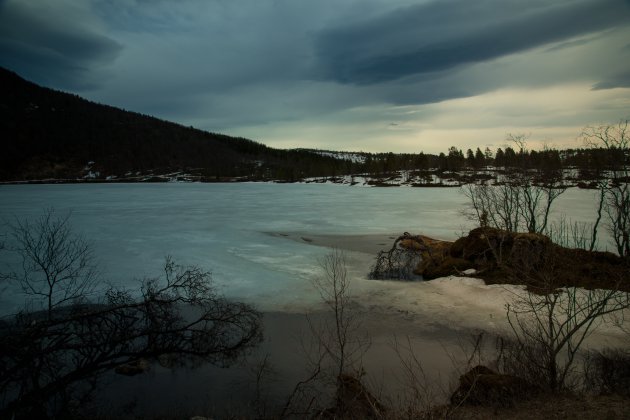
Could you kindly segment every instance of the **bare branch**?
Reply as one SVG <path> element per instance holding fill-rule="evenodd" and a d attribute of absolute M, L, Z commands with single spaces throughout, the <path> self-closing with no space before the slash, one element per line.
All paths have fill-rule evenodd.
<path fill-rule="evenodd" d="M 77 398 L 88 383 L 95 384 L 102 373 L 125 365 L 136 364 L 142 360 L 154 361 L 166 366 L 206 363 L 227 366 L 259 343 L 262 337 L 261 314 L 251 307 L 242 303 L 228 301 L 216 294 L 209 273 L 197 267 L 178 266 L 170 257 L 166 259 L 163 278 L 144 280 L 138 299 L 127 291 L 111 289 L 97 302 L 88 301 L 94 274 L 89 245 L 70 231 L 67 218 L 57 219 L 49 212 L 35 222 L 17 220 L 14 232 L 17 245 L 14 249 L 21 253 L 23 270 L 19 275 L 12 273 L 12 280 L 22 281 L 25 292 L 44 298 L 48 303 L 43 311 L 20 313 L 11 320 L 0 323 L 0 418 L 33 417 L 54 409 L 50 401 Z"/>

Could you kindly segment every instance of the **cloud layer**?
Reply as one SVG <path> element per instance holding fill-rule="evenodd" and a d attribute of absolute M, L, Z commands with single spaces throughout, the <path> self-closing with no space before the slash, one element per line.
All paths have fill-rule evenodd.
<path fill-rule="evenodd" d="M 330 30 L 322 34 L 318 41 L 318 52 L 330 78 L 343 83 L 369 84 L 392 80 L 407 76 L 440 72 L 468 64 L 482 62 L 570 38 L 610 28 L 628 21 L 629 5 L 619 0 L 594 0 L 575 2 L 555 2 L 543 1 L 517 2 L 489 0 L 468 1 L 464 0 L 444 0 L 403 8 L 369 21 Z"/>
<path fill-rule="evenodd" d="M 93 27 L 94 21 L 86 10 L 76 7 L 72 3 L 60 1 L 58 6 L 57 2 L 42 2 L 2 1 L 0 5 L 0 54 L 2 65 L 20 72 L 26 76 L 53 85 L 80 89 L 92 84 L 95 78 L 92 72 L 98 70 L 100 66 L 112 62 L 122 50 L 122 46 L 97 28 Z"/>
<path fill-rule="evenodd" d="M 476 0 L 413 1 L 409 0 L 261 0 L 254 2 L 243 0 L 100 0 L 43 2 L 35 0 L 0 0 L 0 64 L 40 84 L 71 91 L 95 100 L 206 129 L 248 136 L 271 145 L 287 147 L 322 147 L 338 149 L 440 151 L 452 144 L 468 147 L 499 142 L 506 132 L 525 130 L 548 142 L 563 144 L 585 124 L 630 117 L 630 0 Z M 564 95 L 567 101 L 558 101 L 557 95 Z M 532 105 L 532 91 L 538 103 Z"/>

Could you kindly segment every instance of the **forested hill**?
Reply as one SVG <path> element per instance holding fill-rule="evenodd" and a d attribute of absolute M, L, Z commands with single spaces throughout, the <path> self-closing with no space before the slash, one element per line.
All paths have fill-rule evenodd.
<path fill-rule="evenodd" d="M 101 179 L 120 180 L 158 179 L 157 175 L 181 172 L 192 175 L 191 179 L 210 181 L 240 179 L 280 179 L 290 181 L 306 177 L 345 172 L 350 162 L 302 150 L 284 150 L 274 149 L 250 140 L 211 133 L 85 100 L 78 96 L 42 87 L 23 79 L 15 73 L 0 67 L 0 134 L 3 144 L 0 156 L 0 181 Z"/>
<path fill-rule="evenodd" d="M 453 146 L 438 155 L 420 153 L 375 153 L 296 149 L 289 150 L 275 149 L 253 141 L 199 130 L 145 115 L 91 102 L 74 95 L 41 87 L 0 66 L 0 137 L 3 143 L 0 155 L 0 182 L 41 181 L 45 182 L 154 181 L 176 180 L 213 182 L 218 181 L 271 180 L 285 182 L 306 180 L 310 182 L 332 182 L 381 186 L 407 185 L 416 186 L 455 186 L 467 183 L 495 180 L 516 170 L 547 177 L 551 174 L 564 173 L 572 184 L 589 186 L 601 177 L 602 172 L 620 165 L 626 167 L 630 165 L 628 150 L 597 148 L 559 150 L 547 149 L 539 151 L 508 147 L 464 152 Z M 362 180 L 357 180 L 354 176 L 340 177 L 349 174 L 361 176 Z M 618 128 L 628 127 L 625 120 Z"/>

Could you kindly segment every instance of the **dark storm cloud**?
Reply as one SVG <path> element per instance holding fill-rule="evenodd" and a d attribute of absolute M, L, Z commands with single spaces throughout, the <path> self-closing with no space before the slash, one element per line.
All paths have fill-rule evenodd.
<path fill-rule="evenodd" d="M 615 75 L 607 80 L 599 82 L 593 86 L 593 90 L 600 90 L 618 88 L 630 88 L 630 70 L 624 73 Z"/>
<path fill-rule="evenodd" d="M 98 33 L 80 21 L 81 15 L 65 15 L 61 13 L 47 13 L 50 9 L 28 2 L 5 1 L 0 3 L 0 65 L 17 71 L 26 78 L 35 78 L 41 83 L 68 88 L 84 88 L 97 82 L 91 71 L 96 67 L 112 62 L 118 55 L 122 48 L 120 44 L 108 37 Z"/>
<path fill-rule="evenodd" d="M 412 75 L 440 72 L 466 64 L 480 62 L 581 35 L 629 23 L 630 19 L 630 2 L 626 0 L 593 0 L 554 2 L 526 2 L 483 0 L 476 1 L 462 0 L 448 0 L 407 7 L 366 22 L 351 24 L 347 27 L 333 28 L 322 33 L 317 41 L 317 50 L 323 78 L 345 83 L 371 84 L 389 81 Z"/>
<path fill-rule="evenodd" d="M 462 107 L 477 100 L 506 119 L 483 117 L 501 127 L 528 120 L 522 126 L 541 126 L 540 118 L 532 116 L 549 98 L 526 94 L 550 90 L 552 99 L 564 94 L 574 98 L 581 87 L 599 99 L 625 95 L 611 88 L 629 86 L 628 62 L 630 31 L 630 0 L 174 0 L 0 0 L 0 64 L 39 84 L 80 94 L 89 99 L 206 129 L 270 140 L 279 136 L 287 147 L 302 137 L 338 139 L 365 137 L 374 144 L 395 134 L 391 128 L 396 126 L 404 144 L 410 143 L 402 127 L 431 127 L 431 122 L 461 120 Z M 545 110 L 541 118 L 560 118 L 564 115 L 577 115 L 573 99 Z M 492 93 L 511 89 L 510 98 L 525 95 L 524 103 L 511 106 L 510 116 L 503 115 L 507 100 Z M 618 114 L 613 108 L 594 105 L 584 99 L 584 110 L 605 109 Z M 387 133 L 369 139 L 375 126 L 387 127 Z"/>

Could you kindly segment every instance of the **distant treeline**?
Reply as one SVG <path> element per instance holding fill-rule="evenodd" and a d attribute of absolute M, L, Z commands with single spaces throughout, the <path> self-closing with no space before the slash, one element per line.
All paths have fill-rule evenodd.
<path fill-rule="evenodd" d="M 499 148 L 494 151 L 487 148 L 483 151 L 478 147 L 475 152 L 470 148 L 465 152 L 453 146 L 449 148 L 447 152 L 438 155 L 421 153 L 413 154 L 377 153 L 379 154 L 363 153 L 356 154 L 362 157 L 362 162 L 350 164 L 352 173 L 387 174 L 402 170 L 408 170 L 425 171 L 434 170 L 438 172 L 469 170 L 482 170 L 490 168 L 497 168 L 505 170 L 516 169 L 525 169 L 543 171 L 554 171 L 572 168 L 596 178 L 601 172 L 630 165 L 630 155 L 620 150 L 614 149 L 592 148 L 570 149 L 563 150 L 549 149 L 539 151 L 522 149 L 516 150 L 511 147 Z"/>
<path fill-rule="evenodd" d="M 412 154 L 378 153 L 342 153 L 300 149 L 284 150 L 271 148 L 255 141 L 208 132 L 157 119 L 153 117 L 91 102 L 77 96 L 41 87 L 25 80 L 9 70 L 0 68 L 0 83 L 3 93 L 0 97 L 0 135 L 3 140 L 3 152 L 0 156 L 0 181 L 41 180 L 74 180 L 87 178 L 94 180 L 104 179 L 131 180 L 136 174 L 157 175 L 181 172 L 192 174 L 203 181 L 250 180 L 278 180 L 292 182 L 311 177 L 326 177 L 355 174 L 389 174 L 401 170 L 438 171 L 479 170 L 490 166 L 505 168 L 517 167 L 547 171 L 573 166 L 591 177 L 615 165 L 628 164 L 629 157 L 610 149 L 584 149 L 531 151 L 507 147 L 493 151 L 487 148 L 463 151 L 453 147 L 438 155 L 419 153 Z"/>

